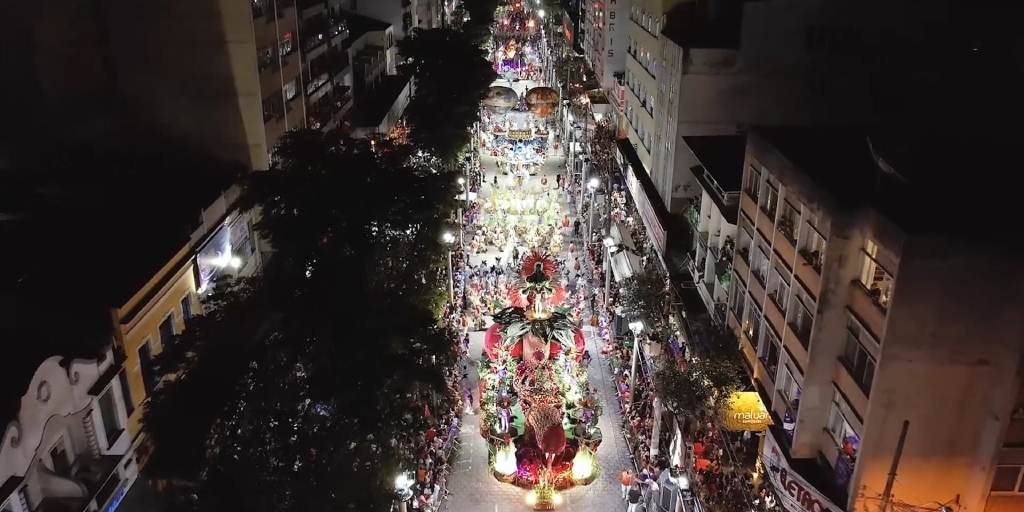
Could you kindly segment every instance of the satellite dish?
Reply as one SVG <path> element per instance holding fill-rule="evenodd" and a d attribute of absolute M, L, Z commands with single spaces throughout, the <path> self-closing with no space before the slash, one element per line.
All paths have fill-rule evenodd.
<path fill-rule="evenodd" d="M 885 175 L 894 178 L 899 181 L 905 183 L 909 182 L 905 177 L 901 175 L 885 160 L 883 156 L 876 151 L 870 137 L 868 137 L 867 140 L 868 148 L 871 155 L 879 170 Z"/>

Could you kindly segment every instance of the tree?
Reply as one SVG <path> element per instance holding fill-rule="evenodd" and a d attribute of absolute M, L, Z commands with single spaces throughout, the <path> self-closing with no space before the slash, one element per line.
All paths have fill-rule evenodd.
<path fill-rule="evenodd" d="M 500 0 L 464 0 L 459 3 L 465 13 L 469 19 L 461 24 L 460 28 L 475 45 L 480 46 L 490 37 L 492 28 L 495 22 L 495 14 L 501 2 Z"/>
<path fill-rule="evenodd" d="M 479 119 L 480 104 L 486 97 L 489 87 L 497 77 L 483 49 L 469 39 L 465 33 L 450 29 L 414 29 L 411 34 L 398 43 L 398 49 L 404 60 L 400 70 L 414 79 L 415 91 L 404 113 L 410 126 L 410 140 L 412 144 L 449 165 L 453 163 L 461 151 L 471 143 L 470 129 Z"/>
<path fill-rule="evenodd" d="M 455 181 L 424 166 L 411 149 L 385 140 L 353 140 L 341 135 L 304 130 L 287 133 L 274 154 L 280 163 L 271 170 L 249 175 L 240 204 L 260 211 L 257 231 L 275 249 L 261 276 L 217 289 L 203 316 L 193 319 L 180 339 L 160 360 L 160 373 L 168 378 L 154 393 L 144 418 L 159 449 L 174 448 L 173 463 L 164 465 L 174 477 L 192 483 L 183 511 L 219 512 L 227 508 L 263 511 L 325 512 L 339 510 L 384 511 L 392 504 L 394 475 L 410 466 L 417 435 L 426 429 L 425 405 L 435 403 L 435 410 L 448 410 L 456 400 L 446 378 L 457 364 L 456 334 L 439 322 L 437 314 L 445 289 L 443 268 L 446 251 L 439 238 L 455 205 Z M 176 429 L 158 424 L 167 420 L 186 434 L 176 439 Z"/>
<path fill-rule="evenodd" d="M 666 281 L 659 272 L 652 269 L 646 269 L 638 272 L 625 279 L 620 283 L 618 305 L 622 311 L 621 316 L 630 319 L 643 319 L 654 324 L 647 327 L 656 332 L 662 328 L 669 304 L 669 294 Z"/>

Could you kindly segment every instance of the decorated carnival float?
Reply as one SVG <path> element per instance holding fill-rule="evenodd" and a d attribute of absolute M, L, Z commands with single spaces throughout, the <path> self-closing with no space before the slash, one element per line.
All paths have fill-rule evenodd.
<path fill-rule="evenodd" d="M 493 86 L 483 104 L 485 108 L 482 116 L 481 153 L 496 158 L 500 170 L 511 175 L 524 178 L 536 174 L 551 150 L 558 151 L 558 145 L 553 142 L 554 135 L 547 125 L 558 106 L 558 92 L 546 87 L 536 87 L 529 90 L 521 97 L 510 87 Z"/>
<path fill-rule="evenodd" d="M 561 502 L 560 491 L 591 483 L 600 475 L 594 454 L 602 440 L 602 434 L 596 423 L 602 409 L 596 390 L 590 387 L 584 362 L 585 342 L 570 305 L 565 303 L 566 293 L 558 284 L 554 259 L 546 253 L 534 251 L 524 257 L 519 282 L 509 288 L 510 306 L 494 314 L 494 323 L 485 333 L 485 353 L 480 365 L 482 434 L 489 442 L 491 470 L 498 480 L 528 490 L 525 501 L 536 510 L 551 510 Z"/>

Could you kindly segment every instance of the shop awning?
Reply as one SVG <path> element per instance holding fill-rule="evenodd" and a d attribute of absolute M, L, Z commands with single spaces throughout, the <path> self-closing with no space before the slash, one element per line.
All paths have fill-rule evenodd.
<path fill-rule="evenodd" d="M 635 254 L 637 251 L 627 228 L 617 221 L 612 224 L 610 236 L 614 240 L 616 244 L 621 244 L 625 249 L 617 251 L 612 255 L 610 260 L 613 276 L 616 282 L 620 282 L 624 279 L 631 277 L 635 271 L 641 269 L 641 262 L 639 257 Z"/>

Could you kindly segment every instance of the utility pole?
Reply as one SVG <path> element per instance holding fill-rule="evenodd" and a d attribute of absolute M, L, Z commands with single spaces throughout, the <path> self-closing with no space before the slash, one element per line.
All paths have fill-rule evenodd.
<path fill-rule="evenodd" d="M 908 432 L 909 424 L 909 420 L 904 420 L 895 451 L 888 476 L 882 496 L 882 502 L 880 512 L 887 512 L 891 501 L 892 491 L 895 482 L 897 471 L 905 444 L 906 437 Z"/>

